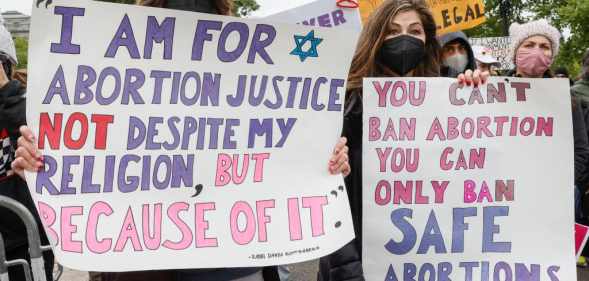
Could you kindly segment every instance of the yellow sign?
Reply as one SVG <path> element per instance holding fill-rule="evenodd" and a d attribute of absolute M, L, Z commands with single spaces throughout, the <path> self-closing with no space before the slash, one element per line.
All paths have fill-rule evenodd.
<path fill-rule="evenodd" d="M 359 3 L 360 12 L 363 24 L 364 23 L 366 23 L 369 17 L 372 13 L 383 1 L 384 0 L 360 0 Z"/>
<path fill-rule="evenodd" d="M 478 26 L 486 21 L 484 4 L 483 0 L 426 0 L 431 10 L 438 27 L 438 35 L 471 28 Z M 384 0 L 360 0 L 359 2 L 362 19 L 365 24 L 371 14 Z"/>

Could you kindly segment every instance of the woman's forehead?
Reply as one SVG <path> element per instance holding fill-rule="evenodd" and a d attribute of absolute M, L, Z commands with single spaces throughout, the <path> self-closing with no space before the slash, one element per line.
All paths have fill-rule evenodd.
<path fill-rule="evenodd" d="M 528 38 L 524 41 L 524 43 L 529 42 L 533 42 L 537 44 L 551 44 L 550 40 L 544 36 L 540 35 L 536 35 Z"/>
<path fill-rule="evenodd" d="M 402 10 L 404 11 L 399 11 L 391 20 L 391 25 L 409 26 L 412 25 L 422 25 L 421 19 L 417 11 L 413 10 Z"/>

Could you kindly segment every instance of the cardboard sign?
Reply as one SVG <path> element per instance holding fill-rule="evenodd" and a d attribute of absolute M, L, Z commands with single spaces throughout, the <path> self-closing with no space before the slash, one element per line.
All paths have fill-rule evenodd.
<path fill-rule="evenodd" d="M 350 32 L 360 33 L 362 29 L 362 25 L 358 8 L 347 8 L 339 7 L 335 0 L 318 0 L 304 5 L 266 17 L 266 19 L 281 22 L 295 23 L 310 26 L 315 26 L 331 28 L 338 28 L 347 30 Z"/>
<path fill-rule="evenodd" d="M 575 258 L 573 246 L 573 142 L 570 99 L 562 99 L 570 90 L 566 79 L 524 79 L 495 77 L 479 88 L 458 85 L 455 79 L 437 78 L 389 79 L 365 79 L 363 94 L 364 115 L 363 158 L 363 262 L 366 280 L 551 280 L 576 280 Z"/>
<path fill-rule="evenodd" d="M 446 33 L 472 28 L 486 22 L 484 0 L 426 0 L 427 3 L 431 10 L 438 28 L 437 35 L 442 35 Z M 384 1 L 382 0 L 361 0 L 359 1 L 362 20 L 365 23 L 374 10 Z"/>
<path fill-rule="evenodd" d="M 46 165 L 40 173 L 27 174 L 27 181 L 58 261 L 67 267 L 91 271 L 120 271 L 184 268 L 244 267 L 291 263 L 318 258 L 337 250 L 353 238 L 353 225 L 341 175 L 331 176 L 327 168 L 335 144 L 339 138 L 348 69 L 354 49 L 354 35 L 340 31 L 164 9 L 76 0 L 57 0 L 47 8 L 33 8 L 29 66 L 30 80 L 27 97 L 27 121 L 37 138 Z"/>
<path fill-rule="evenodd" d="M 496 58 L 502 64 L 498 69 L 505 70 L 510 70 L 514 68 L 513 60 L 510 56 L 510 48 L 511 42 L 510 37 L 496 37 L 474 38 L 469 38 L 470 43 L 472 46 L 477 45 L 483 46 L 489 48 L 492 56 Z"/>

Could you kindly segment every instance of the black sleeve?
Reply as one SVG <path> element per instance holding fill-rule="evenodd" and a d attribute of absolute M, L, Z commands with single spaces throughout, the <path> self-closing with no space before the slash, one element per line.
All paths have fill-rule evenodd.
<path fill-rule="evenodd" d="M 13 80 L 0 90 L 0 108 L 1 119 L 3 123 L 3 127 L 7 129 L 12 143 L 16 145 L 16 141 L 20 135 L 19 129 L 21 125 L 26 125 L 26 107 L 25 90 L 21 86 L 19 82 L 15 80 Z"/>
<path fill-rule="evenodd" d="M 580 182 L 576 183 L 578 187 L 583 194 L 587 191 L 587 187 L 589 187 L 589 156 L 587 160 L 586 158 L 585 166 L 585 170 L 582 174 L 580 181 Z M 588 137 L 588 141 L 589 139 L 589 105 L 588 103 L 580 99 L 579 100 L 581 104 L 581 109 L 584 119 L 586 130 L 586 134 Z"/>
<path fill-rule="evenodd" d="M 344 121 L 342 135 L 348 139 L 348 144 L 349 150 L 348 154 L 351 168 L 351 173 L 345 178 L 345 182 L 352 218 L 356 238 L 337 251 L 321 259 L 320 266 L 320 280 L 325 281 L 338 281 L 342 280 L 351 281 L 364 281 L 362 265 L 361 249 L 362 241 L 361 231 L 362 221 L 362 162 L 362 102 L 359 95 L 352 95 L 346 102 L 346 107 L 344 111 Z"/>
<path fill-rule="evenodd" d="M 574 162 L 575 180 L 575 184 L 580 185 L 582 184 L 582 180 L 584 176 L 587 171 L 587 164 L 589 161 L 589 143 L 586 125 L 583 112 L 583 108 L 580 101 L 576 99 L 572 99 L 573 107 L 572 112 L 574 144 Z M 583 185 L 578 187 L 583 188 Z"/>

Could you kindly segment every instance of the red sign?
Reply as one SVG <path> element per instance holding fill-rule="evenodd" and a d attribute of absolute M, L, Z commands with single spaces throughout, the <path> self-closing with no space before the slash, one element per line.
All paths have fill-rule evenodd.
<path fill-rule="evenodd" d="M 575 247 L 577 258 L 579 257 L 589 237 L 589 227 L 579 224 L 575 224 Z"/>

